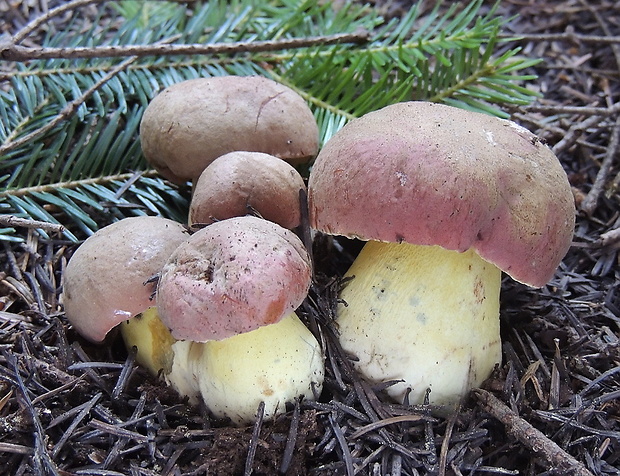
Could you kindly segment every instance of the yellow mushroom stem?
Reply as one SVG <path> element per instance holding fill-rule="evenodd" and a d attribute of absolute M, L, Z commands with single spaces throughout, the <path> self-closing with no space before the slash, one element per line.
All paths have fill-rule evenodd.
<path fill-rule="evenodd" d="M 152 306 L 143 312 L 121 323 L 120 328 L 125 345 L 129 350 L 133 347 L 137 348 L 136 359 L 137 363 L 149 370 L 156 377 L 162 370 L 164 375 L 169 374 L 172 367 L 173 355 L 172 346 L 176 341 L 168 329 L 160 320 L 156 307 Z"/>
<path fill-rule="evenodd" d="M 202 397 L 211 411 L 218 417 L 229 417 L 236 425 L 252 422 L 261 401 L 265 403 L 264 418 L 271 419 L 276 415 L 286 411 L 285 404 L 301 396 L 309 400 L 314 400 L 314 396 L 320 394 L 324 377 L 324 361 L 321 347 L 314 336 L 293 312 L 276 323 L 255 330 L 218 341 L 209 341 L 203 344 L 197 344 L 193 360 L 193 372 L 196 377 Z"/>
<path fill-rule="evenodd" d="M 496 363 L 501 362 L 501 345 L 499 331 L 499 300 L 501 272 L 497 267 L 481 258 L 472 250 L 461 253 L 436 246 L 424 246 L 401 243 L 386 243 L 371 241 L 366 244 L 346 275 L 355 277 L 345 285 L 340 296 L 345 303 L 339 305 L 337 319 L 342 347 L 358 359 L 353 364 L 365 378 L 373 382 L 400 379 L 404 381 L 389 388 L 388 393 L 397 401 L 402 402 L 409 387 L 411 391 L 408 398 L 411 404 L 422 403 L 427 389 L 431 390 L 429 397 L 431 403 L 452 406 L 490 375 Z"/>
<path fill-rule="evenodd" d="M 121 323 L 120 328 L 125 345 L 128 349 L 136 348 L 136 362 L 148 370 L 152 375 L 161 377 L 182 396 L 187 396 L 191 404 L 199 404 L 199 390 L 192 374 L 188 371 L 191 346 L 192 342 L 176 340 L 171 334 L 169 330 L 161 321 L 156 307 L 152 306 L 143 312 Z"/>
<path fill-rule="evenodd" d="M 201 398 L 212 413 L 219 417 L 228 417 L 236 424 L 252 423 L 261 400 L 265 403 L 264 416 L 266 420 L 286 411 L 286 404 L 301 396 L 311 400 L 321 392 L 324 376 L 324 360 L 321 347 L 314 336 L 299 319 L 294 312 L 274 324 L 218 341 L 196 342 L 175 340 L 160 320 L 155 308 L 150 308 L 143 313 L 123 323 L 121 329 L 126 346 L 137 348 L 136 361 L 156 375 L 161 374 L 169 384 L 181 394 L 189 397 L 191 403 L 196 404 Z"/>

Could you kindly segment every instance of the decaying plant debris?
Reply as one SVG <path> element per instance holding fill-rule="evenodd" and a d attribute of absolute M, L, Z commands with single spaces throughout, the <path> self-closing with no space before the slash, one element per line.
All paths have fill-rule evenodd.
<path fill-rule="evenodd" d="M 620 246 L 620 142 L 620 7 L 615 0 L 504 0 L 501 4 L 507 15 L 518 13 L 505 35 L 522 35 L 523 54 L 544 59 L 535 69 L 540 78 L 528 86 L 538 88 L 543 96 L 533 105 L 510 111 L 515 119 L 538 134 L 554 148 L 569 174 L 579 211 L 574 244 L 552 282 L 539 291 L 505 280 L 502 303 L 504 363 L 484 386 L 463 402 L 458 412 L 444 417 L 432 416 L 428 408 L 393 404 L 381 397 L 381 388 L 374 388 L 356 378 L 335 339 L 332 312 L 337 296 L 339 270 L 345 269 L 351 257 L 319 239 L 315 244 L 315 257 L 320 274 L 300 314 L 323 342 L 328 356 L 325 396 L 317 403 L 300 402 L 273 423 L 258 422 L 250 428 L 233 428 L 187 406 L 179 397 L 135 365 L 134 360 L 111 337 L 109 346 L 90 346 L 67 325 L 59 299 L 62 272 L 74 246 L 60 241 L 44 241 L 24 226 L 25 244 L 4 243 L 0 255 L 0 474 L 168 475 L 235 474 L 455 474 L 620 474 L 620 282 L 617 253 Z M 377 2 L 377 7 L 396 15 L 405 4 Z M 21 14 L 14 13 L 7 21 L 21 22 Z"/>

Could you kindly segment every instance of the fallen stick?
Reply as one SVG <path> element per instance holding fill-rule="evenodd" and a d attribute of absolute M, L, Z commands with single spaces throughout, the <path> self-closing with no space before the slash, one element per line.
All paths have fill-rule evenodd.
<path fill-rule="evenodd" d="M 49 232 L 56 233 L 61 233 L 65 229 L 63 225 L 58 224 L 35 220 L 21 218 L 10 215 L 0 215 L 0 226 L 13 227 L 38 228 Z"/>
<path fill-rule="evenodd" d="M 530 450 L 546 461 L 549 469 L 553 468 L 559 474 L 579 476 L 595 476 L 584 465 L 569 454 L 558 445 L 533 426 L 518 415 L 492 394 L 482 389 L 475 389 L 473 393 L 481 403 L 483 408 L 505 426 L 507 433 L 515 438 Z"/>

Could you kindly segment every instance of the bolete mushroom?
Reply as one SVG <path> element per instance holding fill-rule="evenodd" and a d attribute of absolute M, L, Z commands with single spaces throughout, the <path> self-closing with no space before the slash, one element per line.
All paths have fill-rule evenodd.
<path fill-rule="evenodd" d="M 155 286 L 146 282 L 159 272 L 176 247 L 188 237 L 184 226 L 172 220 L 151 216 L 141 216 L 122 219 L 102 228 L 85 240 L 70 259 L 64 272 L 63 291 L 63 300 L 66 316 L 74 328 L 84 337 L 94 342 L 101 342 L 112 328 L 153 306 L 152 296 Z"/>
<path fill-rule="evenodd" d="M 325 233 L 368 240 L 346 275 L 352 278 L 342 291 L 337 319 L 342 347 L 357 359 L 353 364 L 369 381 L 403 380 L 387 390 L 392 397 L 401 402 L 410 388 L 409 402 L 421 403 L 428 388 L 431 403 L 453 405 L 471 388 L 480 384 L 501 360 L 499 317 L 500 269 L 527 286 L 541 287 L 551 278 L 570 245 L 574 227 L 574 203 L 567 177 L 556 156 L 535 135 L 513 122 L 444 105 L 421 102 L 408 102 L 392 105 L 354 120 L 337 133 L 319 154 L 311 172 L 308 188 L 311 226 Z"/>
<path fill-rule="evenodd" d="M 197 179 L 206 166 L 216 158 L 230 152 L 239 150 L 264 152 L 294 163 L 304 163 L 317 155 L 319 136 L 318 127 L 311 111 L 303 98 L 290 88 L 269 79 L 258 76 L 224 76 L 187 80 L 170 86 L 157 95 L 146 108 L 140 126 L 141 145 L 146 159 L 165 177 L 173 182 L 180 183 Z"/>
<path fill-rule="evenodd" d="M 174 353 L 185 353 L 178 362 L 187 361 L 187 368 L 172 371 L 191 375 L 208 408 L 217 416 L 230 418 L 235 424 L 253 421 L 259 402 L 265 402 L 265 419 L 285 410 L 285 403 L 301 396 L 311 399 L 321 391 L 324 371 L 321 347 L 313 335 L 294 313 L 305 297 L 311 282 L 310 258 L 298 237 L 292 232 L 274 223 L 250 215 L 217 222 L 198 231 L 176 249 L 163 269 L 158 283 L 156 301 L 161 320 L 170 330 L 174 337 L 192 343 Z M 189 381 L 171 374 L 171 380 Z"/>
<path fill-rule="evenodd" d="M 287 229 L 293 229 L 301 224 L 300 192 L 307 190 L 302 177 L 293 166 L 275 156 L 258 152 L 237 151 L 226 154 L 214 160 L 202 173 L 195 183 L 189 213 L 189 225 L 204 224 L 208 225 L 218 220 L 247 215 L 252 209 L 256 211 L 265 219 L 276 223 Z"/>

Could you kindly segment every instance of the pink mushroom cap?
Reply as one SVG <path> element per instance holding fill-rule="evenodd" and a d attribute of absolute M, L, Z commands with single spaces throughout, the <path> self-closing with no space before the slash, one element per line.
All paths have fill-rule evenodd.
<path fill-rule="evenodd" d="M 574 230 L 575 216 L 574 200 L 566 174 L 554 153 L 532 133 L 513 122 L 449 106 L 425 102 L 406 102 L 392 105 L 352 121 L 331 138 L 318 156 L 311 172 L 308 188 L 311 226 L 326 233 L 387 242 L 405 242 L 420 245 L 438 245 L 451 250 L 463 251 L 473 248 L 483 259 L 494 264 L 516 280 L 532 286 L 543 286 L 552 276 L 570 246 Z"/>
<path fill-rule="evenodd" d="M 122 322 L 142 312 L 155 304 L 151 298 L 155 287 L 144 283 L 159 272 L 176 247 L 188 237 L 186 230 L 181 224 L 168 219 L 151 216 L 126 218 L 102 228 L 85 240 L 72 256 L 65 270 L 63 288 L 63 299 L 66 316 L 74 328 L 84 337 L 94 342 L 102 342 L 109 331 Z"/>
<path fill-rule="evenodd" d="M 168 327 L 175 338 L 200 342 L 219 340 L 275 323 L 295 310 L 302 302 L 307 294 L 311 281 L 311 268 L 308 253 L 299 239 L 294 233 L 274 223 L 251 216 L 243 216 L 217 222 L 198 231 L 176 249 L 163 269 L 158 284 L 156 300 L 161 320 Z"/>

